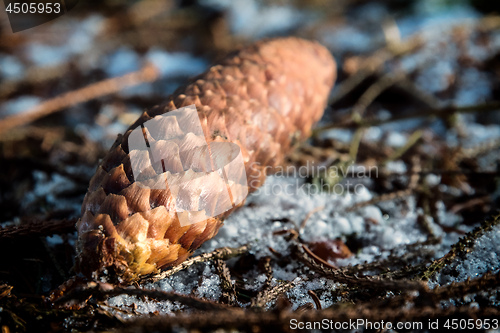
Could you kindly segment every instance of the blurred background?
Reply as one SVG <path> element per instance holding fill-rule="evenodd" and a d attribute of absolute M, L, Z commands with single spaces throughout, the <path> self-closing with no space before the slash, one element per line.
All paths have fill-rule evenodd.
<path fill-rule="evenodd" d="M 0 117 L 22 116 L 1 129 L 3 138 L 0 142 L 0 157 L 11 162 L 1 164 L 0 177 L 0 222 L 25 214 L 43 213 L 80 192 L 66 194 L 51 201 L 52 196 L 59 196 L 53 190 L 64 192 L 67 185 L 47 186 L 41 193 L 26 199 L 21 188 L 31 188 L 54 176 L 43 172 L 33 174 L 31 167 L 33 160 L 41 169 L 56 167 L 84 179 L 89 177 L 97 161 L 113 142 L 144 109 L 161 102 L 180 85 L 229 51 L 262 38 L 292 35 L 317 40 L 330 49 L 338 63 L 338 79 L 333 96 L 340 92 L 339 98 L 332 99 L 331 108 L 348 110 L 364 90 L 384 73 L 402 73 L 413 88 L 378 96 L 385 104 L 368 107 L 369 114 L 426 106 L 479 104 L 499 96 L 500 49 L 499 20 L 495 15 L 500 5 L 495 1 L 475 0 L 395 0 L 375 1 L 353 0 L 321 1 L 196 0 L 172 1 L 81 1 L 68 13 L 48 23 L 17 33 L 12 33 L 5 11 L 0 9 Z M 119 80 L 106 84 L 106 79 L 119 77 L 134 72 L 130 86 Z M 498 113 L 477 116 L 480 123 L 487 116 L 498 124 Z M 343 81 L 354 76 L 349 87 L 341 89 Z M 343 135 L 347 141 L 349 133 L 345 131 L 333 136 Z M 324 119 L 331 120 L 332 115 L 327 113 Z M 77 209 L 69 203 L 67 209 Z"/>
<path fill-rule="evenodd" d="M 53 21 L 13 34 L 2 3 L 0 11 L 0 194 L 1 252 L 16 254 L 1 258 L 0 279 L 14 285 L 21 295 L 32 297 L 50 291 L 71 276 L 75 242 L 74 224 L 79 215 L 81 203 L 97 164 L 115 140 L 144 110 L 164 101 L 174 90 L 230 51 L 263 38 L 293 35 L 319 41 L 331 51 L 337 61 L 338 78 L 326 112 L 313 138 L 290 157 L 287 163 L 302 165 L 309 161 L 333 165 L 352 162 L 362 166 L 380 165 L 380 176 L 366 185 L 371 199 L 393 194 L 393 205 L 373 205 L 374 209 L 357 215 L 370 231 L 381 230 L 377 236 L 351 231 L 342 234 L 339 220 L 324 218 L 329 223 L 324 234 L 330 237 L 321 244 L 313 244 L 314 232 L 303 236 L 316 254 L 326 260 L 344 259 L 346 265 L 371 260 L 397 246 L 427 239 L 443 239 L 433 257 L 444 255 L 453 243 L 497 211 L 500 203 L 500 2 L 492 0 L 348 0 L 322 1 L 196 0 L 90 1 L 80 0 L 70 11 Z M 385 221 L 399 214 L 411 217 L 399 222 L 417 229 L 385 229 L 386 240 L 381 236 Z M 437 283 L 466 279 L 468 268 L 464 266 Z M 349 255 L 335 256 L 328 239 L 347 247 Z M 477 276 L 490 269 L 499 269 L 497 256 L 473 273 Z M 312 207 L 305 207 L 280 218 L 301 220 Z M 321 177 L 307 180 L 312 183 L 343 181 Z M 412 197 L 411 205 L 402 203 L 400 190 Z M 354 226 L 353 214 L 345 213 L 347 224 Z M 487 243 L 487 253 L 495 253 L 495 243 Z M 46 223 L 48 231 L 32 225 L 40 222 Z M 339 205 L 326 212 L 332 217 Z M 225 230 L 221 237 L 232 239 Z M 411 176 L 416 174 L 421 177 L 415 182 Z M 352 262 L 348 258 L 354 254 L 359 254 Z M 490 305 L 499 300 L 483 301 Z M 311 218 L 312 227 L 319 222 Z M 397 230 L 398 240 L 391 238 Z"/>

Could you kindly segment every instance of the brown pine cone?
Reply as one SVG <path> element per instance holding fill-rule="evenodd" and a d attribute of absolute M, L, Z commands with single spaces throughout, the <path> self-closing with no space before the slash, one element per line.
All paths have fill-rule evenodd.
<path fill-rule="evenodd" d="M 89 277 L 124 282 L 130 282 L 142 275 L 152 273 L 161 268 L 181 263 L 205 241 L 215 236 L 225 217 L 243 202 L 234 198 L 255 190 L 264 182 L 267 173 L 282 162 L 293 142 L 307 138 L 313 125 L 322 115 L 336 75 L 336 65 L 329 51 L 317 43 L 291 37 L 259 42 L 230 55 L 169 97 L 167 102 L 143 113 L 123 136 L 119 136 L 92 178 L 82 206 L 82 216 L 77 223 L 78 234 L 76 270 Z M 247 184 L 227 183 L 227 189 L 210 178 L 196 178 L 210 171 L 196 164 L 196 159 L 205 156 L 213 164 L 216 143 L 235 143 L 244 162 Z M 182 201 L 194 210 L 207 213 L 201 222 L 185 224 L 176 210 L 179 201 L 170 183 L 165 187 L 165 179 L 182 179 L 186 176 L 191 180 L 184 184 Z M 195 125 L 197 119 L 188 119 L 170 111 L 195 104 L 201 127 L 199 132 Z M 136 133 L 149 139 L 146 148 L 129 144 Z M 229 203 L 232 208 L 222 213 L 217 208 L 229 200 L 221 194 L 225 189 L 233 193 Z M 152 164 L 155 150 L 168 157 L 160 164 Z M 152 119 L 157 125 L 156 132 L 143 125 Z M 211 190 L 199 193 L 202 185 Z M 232 176 L 245 178 L 243 172 Z M 197 142 L 207 142 L 209 147 Z"/>

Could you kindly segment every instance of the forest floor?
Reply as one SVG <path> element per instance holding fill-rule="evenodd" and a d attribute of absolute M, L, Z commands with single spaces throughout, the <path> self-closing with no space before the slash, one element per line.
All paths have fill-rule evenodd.
<path fill-rule="evenodd" d="M 500 16 L 489 13 L 486 2 L 455 2 L 422 0 L 410 1 L 337 1 L 335 6 L 319 1 L 139 1 L 126 5 L 110 0 L 95 4 L 81 3 L 59 19 L 24 32 L 12 33 L 6 17 L 1 16 L 0 65 L 0 322 L 3 332 L 28 331 L 97 331 L 136 332 L 201 330 L 290 331 L 299 323 L 329 321 L 329 328 L 360 319 L 365 321 L 347 330 L 370 330 L 370 323 L 408 323 L 407 330 L 429 331 L 431 322 L 445 328 L 500 329 Z M 75 225 L 90 178 L 111 144 L 144 110 L 163 101 L 175 89 L 229 51 L 262 38 L 290 35 L 317 40 L 330 50 L 338 63 L 338 78 L 324 115 L 311 137 L 290 155 L 282 172 L 269 177 L 261 189 L 250 195 L 245 205 L 228 218 L 216 237 L 205 243 L 187 262 L 127 287 L 95 282 L 65 291 L 56 303 L 48 295 L 73 277 Z"/>

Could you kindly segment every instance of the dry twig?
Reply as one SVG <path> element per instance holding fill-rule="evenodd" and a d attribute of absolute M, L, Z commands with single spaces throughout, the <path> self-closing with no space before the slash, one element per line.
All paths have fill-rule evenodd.
<path fill-rule="evenodd" d="M 248 251 L 249 247 L 248 245 L 244 245 L 238 248 L 232 248 L 226 247 L 217 249 L 209 253 L 204 253 L 198 256 L 189 258 L 180 264 L 167 270 L 155 275 L 143 278 L 141 282 L 154 282 L 163 279 L 172 275 L 193 265 L 193 264 L 200 263 L 212 260 L 223 259 L 228 259 L 242 254 Z"/>
<path fill-rule="evenodd" d="M 98 82 L 77 90 L 69 92 L 41 103 L 36 107 L 23 113 L 10 116 L 0 120 L 0 133 L 4 133 L 10 129 L 19 126 L 24 125 L 63 109 L 84 102 L 109 94 L 115 93 L 129 87 L 143 83 L 153 81 L 157 79 L 159 74 L 158 70 L 153 65 L 149 64 L 139 71 L 127 74 L 121 77 L 108 79 Z"/>
<path fill-rule="evenodd" d="M 0 239 L 9 239 L 30 238 L 42 236 L 49 236 L 55 234 L 60 234 L 67 233 L 75 231 L 75 227 L 76 219 L 64 219 L 62 220 L 52 220 L 37 222 L 28 223 L 17 226 L 18 225 L 5 227 L 0 229 Z"/>

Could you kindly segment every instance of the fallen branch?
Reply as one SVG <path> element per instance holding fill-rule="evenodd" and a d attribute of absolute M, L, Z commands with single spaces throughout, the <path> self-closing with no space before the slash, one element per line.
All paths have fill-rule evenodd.
<path fill-rule="evenodd" d="M 77 219 L 75 218 L 73 219 L 51 220 L 45 221 L 35 222 L 13 226 L 3 227 L 5 228 L 0 228 L 0 239 L 9 239 L 30 238 L 44 236 L 49 236 L 55 234 L 59 234 L 68 233 L 76 231 L 75 224 Z"/>
<path fill-rule="evenodd" d="M 173 292 L 166 292 L 158 290 L 154 290 L 130 288 L 115 287 L 109 284 L 104 284 L 92 282 L 87 285 L 78 287 L 69 291 L 54 302 L 57 304 L 63 304 L 72 301 L 83 302 L 88 300 L 92 297 L 96 298 L 100 300 L 104 300 L 114 296 L 125 295 L 141 297 L 146 297 L 160 301 L 166 301 L 177 302 L 196 309 L 203 310 L 212 310 L 217 309 L 219 310 L 227 308 L 225 305 L 200 298 L 180 294 Z"/>
<path fill-rule="evenodd" d="M 273 303 L 278 300 L 278 296 L 286 292 L 300 283 L 305 281 L 302 279 L 296 279 L 292 281 L 287 281 L 278 283 L 277 285 L 258 294 L 256 298 L 252 302 L 252 307 L 256 307 L 261 308 L 265 307 L 269 303 Z"/>
<path fill-rule="evenodd" d="M 244 245 L 237 248 L 232 248 L 226 247 L 217 249 L 209 253 L 204 253 L 198 256 L 190 258 L 186 260 L 182 263 L 174 267 L 152 276 L 148 276 L 142 279 L 141 282 L 154 282 L 166 278 L 197 263 L 200 263 L 212 260 L 223 259 L 228 259 L 242 254 L 248 251 L 249 247 L 248 245 Z"/>
<path fill-rule="evenodd" d="M 361 277 L 346 274 L 345 269 L 341 269 L 328 267 L 316 261 L 300 246 L 295 246 L 295 253 L 299 259 L 309 267 L 321 275 L 338 283 L 346 284 L 350 286 L 358 287 L 373 290 L 389 290 L 393 291 L 397 290 L 404 291 L 427 291 L 428 289 L 427 285 L 420 281 L 415 281 L 403 279 L 399 280 L 383 279 L 376 277 L 365 276 Z"/>
<path fill-rule="evenodd" d="M 433 261 L 429 267 L 419 275 L 420 280 L 428 280 L 434 276 L 438 272 L 443 268 L 449 264 L 457 257 L 465 255 L 470 249 L 474 247 L 475 241 L 486 233 L 492 230 L 496 225 L 500 224 L 500 215 L 496 215 L 492 221 L 484 221 L 481 226 L 478 227 L 468 233 L 456 243 L 452 247 L 452 248 L 447 254 L 440 258 Z"/>
<path fill-rule="evenodd" d="M 220 259 L 215 259 L 215 267 L 218 275 L 219 275 L 221 282 L 222 295 L 221 298 L 224 304 L 233 305 L 236 300 L 236 289 L 234 284 L 231 278 L 231 275 L 229 269 L 226 264 L 224 260 Z"/>
<path fill-rule="evenodd" d="M 357 128 L 378 126 L 379 125 L 408 119 L 429 117 L 444 118 L 451 116 L 456 113 L 465 113 L 488 112 L 496 111 L 500 110 L 500 102 L 490 102 L 492 103 L 487 103 L 469 106 L 454 106 L 452 105 L 441 108 L 432 108 L 414 111 L 414 112 L 404 114 L 397 114 L 388 119 L 384 119 L 362 120 L 358 122 L 350 121 L 330 124 L 316 128 L 313 132 L 314 137 L 315 136 L 320 133 L 331 129 L 346 128 Z"/>
<path fill-rule="evenodd" d="M 289 312 L 285 311 L 269 311 L 265 312 L 237 310 L 226 312 L 192 313 L 173 316 L 167 315 L 128 321 L 125 328 L 119 329 L 113 332 L 153 332 L 164 331 L 176 327 L 182 327 L 188 329 L 201 328 L 206 329 L 219 327 L 224 328 L 244 329 L 253 328 L 264 328 L 270 330 L 282 331 L 284 326 L 289 328 L 292 321 L 299 322 L 320 322 L 326 319 L 333 322 L 347 322 L 360 320 L 373 322 L 388 321 L 393 323 L 400 322 L 421 321 L 425 326 L 429 319 L 440 318 L 494 318 L 500 316 L 500 309 L 493 307 L 475 309 L 468 307 L 454 307 L 444 308 L 429 306 L 415 307 L 417 308 L 397 307 L 388 312 L 385 308 L 377 308 L 373 306 L 350 306 L 342 308 L 332 308 L 316 311 Z"/>
<path fill-rule="evenodd" d="M 65 108 L 103 96 L 118 92 L 128 87 L 134 86 L 146 82 L 150 82 L 156 80 L 160 74 L 154 65 L 147 65 L 140 70 L 123 76 L 104 80 L 90 85 L 86 87 L 69 92 L 41 103 L 33 109 L 0 120 L 0 133 L 4 133 L 12 128 L 30 123 L 36 120 L 61 110 Z"/>

